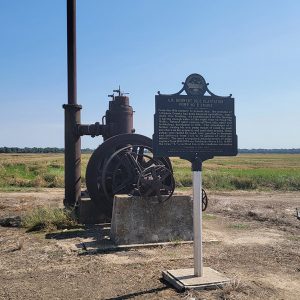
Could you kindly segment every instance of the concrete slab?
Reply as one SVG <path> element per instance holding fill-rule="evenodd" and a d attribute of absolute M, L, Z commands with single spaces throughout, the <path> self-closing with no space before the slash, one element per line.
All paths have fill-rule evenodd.
<path fill-rule="evenodd" d="M 165 246 L 175 246 L 187 244 L 191 244 L 193 242 L 189 241 L 184 241 L 177 243 L 172 242 L 158 243 L 138 244 L 120 245 L 116 245 L 111 242 L 113 241 L 107 240 L 107 243 L 104 243 L 96 248 L 92 248 L 89 244 L 84 243 L 84 244 L 89 247 L 85 247 L 88 249 L 83 253 L 84 255 L 93 254 L 107 252 L 114 252 L 125 251 L 133 249 L 153 248 Z M 79 247 L 82 248 L 82 242 Z"/>
<path fill-rule="evenodd" d="M 191 197 L 187 195 L 174 195 L 169 199 L 164 202 L 159 203 L 156 197 L 143 197 L 123 195 L 116 195 L 114 199 L 111 226 L 111 238 L 114 243 L 119 245 L 134 244 L 156 243 L 161 242 L 170 242 L 189 241 L 193 240 L 193 228 L 192 205 Z"/>
<path fill-rule="evenodd" d="M 183 291 L 187 289 L 195 289 L 199 290 L 204 289 L 213 289 L 220 288 L 230 281 L 226 276 L 213 269 L 209 267 L 203 267 L 203 277 L 198 277 L 194 276 L 194 268 L 182 269 L 162 271 L 163 278 L 179 291 Z"/>

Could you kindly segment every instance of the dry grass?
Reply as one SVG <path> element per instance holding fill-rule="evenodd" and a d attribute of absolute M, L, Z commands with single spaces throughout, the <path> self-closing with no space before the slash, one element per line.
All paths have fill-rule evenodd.
<path fill-rule="evenodd" d="M 77 224 L 71 216 L 70 212 L 64 209 L 56 208 L 50 208 L 40 207 L 26 214 L 22 219 L 22 226 L 26 228 L 28 232 L 35 231 L 45 231 L 49 232 L 55 230 L 75 227 Z"/>
<path fill-rule="evenodd" d="M 22 237 L 18 239 L 17 243 L 16 250 L 22 250 L 24 245 L 24 241 L 25 241 L 24 237 Z"/>
<path fill-rule="evenodd" d="M 300 155 L 296 154 L 241 154 L 236 157 L 216 157 L 213 159 L 205 161 L 203 165 L 203 184 L 205 188 L 216 190 L 272 190 L 295 191 L 300 190 Z M 182 160 L 178 158 L 171 158 L 174 170 L 176 185 L 180 188 L 191 187 L 192 183 L 191 164 L 187 161 Z"/>
<path fill-rule="evenodd" d="M 300 154 L 242 154 L 235 157 L 218 157 L 204 162 L 203 173 L 203 184 L 205 189 L 220 190 L 271 190 L 294 191 L 300 190 Z M 64 159 L 63 154 L 0 154 L 0 190 L 9 190 L 50 187 L 64 187 Z M 190 189 L 192 185 L 192 175 L 190 162 L 176 158 L 171 158 L 177 189 Z M 81 173 L 83 188 L 85 185 L 85 173 L 90 154 L 82 154 L 82 168 Z"/>
<path fill-rule="evenodd" d="M 245 285 L 238 279 L 233 279 L 220 290 L 220 294 L 219 295 L 220 299 L 224 300 L 235 299 L 241 299 L 241 293 L 244 293 L 245 291 Z"/>
<path fill-rule="evenodd" d="M 55 188 L 64 187 L 64 159 L 63 154 L 0 154 L 0 189 L 5 190 L 11 190 L 35 188 Z M 82 168 L 81 172 L 83 185 L 85 184 L 85 175 L 86 167 L 90 154 L 82 154 Z"/>

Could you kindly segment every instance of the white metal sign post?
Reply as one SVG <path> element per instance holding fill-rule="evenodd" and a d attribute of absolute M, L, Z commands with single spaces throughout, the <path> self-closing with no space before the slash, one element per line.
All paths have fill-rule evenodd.
<path fill-rule="evenodd" d="M 202 171 L 193 171 L 193 211 L 194 245 L 194 275 L 198 277 L 203 277 L 203 262 L 202 239 Z"/>
<path fill-rule="evenodd" d="M 193 210 L 194 268 L 187 268 L 163 271 L 163 278 L 179 290 L 190 289 L 218 288 L 223 285 L 229 280 L 226 276 L 211 268 L 203 265 L 202 218 L 202 163 L 207 160 L 211 159 L 215 156 L 236 156 L 238 151 L 237 145 L 236 124 L 236 118 L 234 112 L 234 99 L 231 94 L 225 97 L 216 95 L 208 89 L 208 84 L 200 74 L 193 73 L 186 78 L 184 85 L 179 92 L 171 94 L 161 94 L 159 91 L 155 98 L 154 132 L 153 139 L 153 149 L 154 157 L 179 157 L 187 160 L 192 163 L 193 180 Z M 188 217 L 190 217 L 190 211 L 187 211 Z M 186 95 L 181 94 L 186 91 Z"/>
<path fill-rule="evenodd" d="M 193 223 L 194 245 L 194 268 L 193 268 L 163 271 L 163 278 L 176 287 L 177 290 L 192 289 L 219 288 L 229 281 L 227 277 L 220 273 L 208 267 L 203 267 L 203 258 L 202 235 L 202 160 L 207 159 L 205 157 L 201 159 L 197 155 L 192 161 L 193 181 Z"/>

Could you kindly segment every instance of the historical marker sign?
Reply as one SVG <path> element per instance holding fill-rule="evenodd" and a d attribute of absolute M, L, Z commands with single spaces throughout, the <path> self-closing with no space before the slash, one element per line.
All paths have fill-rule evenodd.
<path fill-rule="evenodd" d="M 234 100 L 231 96 L 227 97 L 221 97 L 214 94 L 209 90 L 203 77 L 198 74 L 191 74 L 186 80 L 183 87 L 178 93 L 169 95 L 163 95 L 159 93 L 155 98 L 154 132 L 153 139 L 153 150 L 154 156 L 163 157 L 178 156 L 192 162 L 193 180 L 193 217 L 194 239 L 194 268 L 193 272 L 189 269 L 185 269 L 183 275 L 179 272 L 177 276 L 170 270 L 166 278 L 175 285 L 174 278 L 178 281 L 184 276 L 193 274 L 196 277 L 208 277 L 204 280 L 217 287 L 216 281 L 203 273 L 202 234 L 202 162 L 215 156 L 233 156 L 237 154 L 237 147 L 236 124 L 234 112 Z M 196 285 L 202 286 L 204 282 L 200 279 Z M 187 95 L 180 95 L 184 90 Z"/>
<path fill-rule="evenodd" d="M 154 134 L 153 139 L 153 148 L 155 156 L 166 156 L 170 157 L 178 156 L 192 161 L 196 156 L 202 160 L 218 156 L 233 156 L 237 154 L 237 147 L 236 124 L 234 112 L 234 100 L 231 96 L 227 97 L 216 96 L 208 90 L 207 85 L 203 77 L 197 74 L 192 74 L 187 79 L 182 90 L 176 94 L 168 95 L 163 95 L 159 93 L 155 98 Z M 184 89 L 188 95 L 179 95 Z M 205 91 L 209 93 L 209 96 L 204 96 Z"/>

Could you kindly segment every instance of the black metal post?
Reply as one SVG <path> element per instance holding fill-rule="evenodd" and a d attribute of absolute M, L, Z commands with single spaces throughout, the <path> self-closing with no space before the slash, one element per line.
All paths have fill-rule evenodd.
<path fill-rule="evenodd" d="M 76 61 L 76 0 L 67 0 L 67 38 L 68 72 L 68 104 L 77 104 L 77 84 Z"/>
<path fill-rule="evenodd" d="M 80 114 L 81 106 L 77 104 L 76 68 L 76 0 L 67 0 L 67 49 L 68 71 L 68 104 L 64 104 L 63 107 L 65 110 L 65 194 L 64 205 L 68 207 L 74 207 L 80 199 L 81 193 L 81 140 L 77 128 L 78 124 L 80 124 Z"/>

